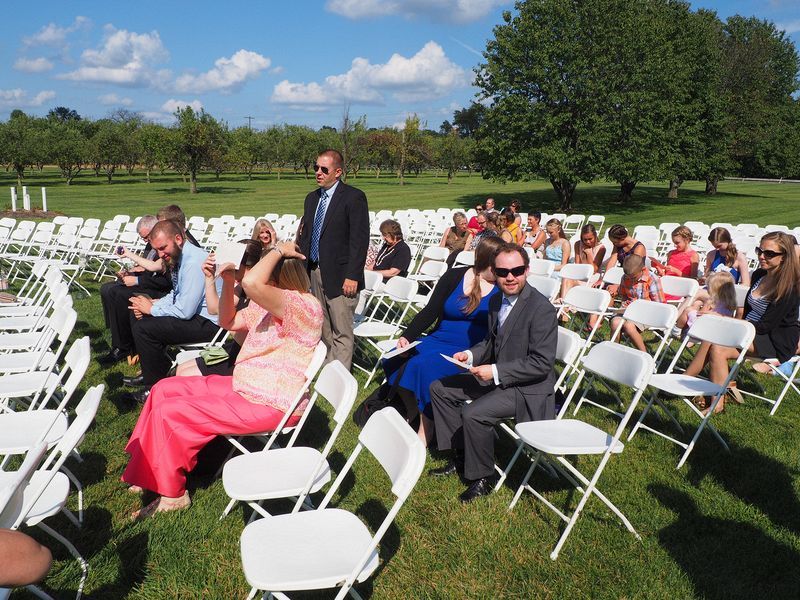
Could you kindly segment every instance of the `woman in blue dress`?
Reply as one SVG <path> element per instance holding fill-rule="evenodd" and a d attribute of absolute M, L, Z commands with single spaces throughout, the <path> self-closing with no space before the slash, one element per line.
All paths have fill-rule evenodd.
<path fill-rule="evenodd" d="M 460 372 L 459 368 L 442 358 L 441 354 L 451 356 L 456 352 L 469 348 L 484 338 L 488 331 L 488 300 L 496 291 L 491 268 L 497 249 L 505 244 L 498 236 L 482 240 L 476 249 L 474 266 L 449 269 L 440 279 L 432 292 L 428 303 L 414 318 L 398 340 L 397 346 L 401 348 L 416 340 L 435 323 L 434 327 L 430 334 L 421 338 L 420 343 L 409 352 L 385 361 L 384 367 L 389 383 L 394 384 L 401 365 L 407 363 L 400 376 L 397 393 L 405 400 L 406 407 L 411 404 L 411 396 L 416 400 L 420 414 L 419 436 L 426 445 L 433 435 L 433 420 L 430 405 L 429 387 L 433 381 Z"/>

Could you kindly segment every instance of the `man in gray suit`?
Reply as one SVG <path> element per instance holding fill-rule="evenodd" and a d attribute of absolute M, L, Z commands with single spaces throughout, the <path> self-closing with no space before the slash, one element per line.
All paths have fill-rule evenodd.
<path fill-rule="evenodd" d="M 467 373 L 446 377 L 433 383 L 430 389 L 439 450 L 453 449 L 455 455 L 444 467 L 432 470 L 431 475 L 447 475 L 463 471 L 464 478 L 472 482 L 460 496 L 461 502 L 469 502 L 492 491 L 497 479 L 494 469 L 494 426 L 501 419 L 513 417 L 519 422 L 554 418 L 554 367 L 558 335 L 555 309 L 547 299 L 526 282 L 529 268 L 529 256 L 520 246 L 509 243 L 498 250 L 493 267 L 502 294 L 496 294 L 489 303 L 489 331 L 486 338 L 468 350 L 454 354 L 455 359 L 472 365 Z"/>

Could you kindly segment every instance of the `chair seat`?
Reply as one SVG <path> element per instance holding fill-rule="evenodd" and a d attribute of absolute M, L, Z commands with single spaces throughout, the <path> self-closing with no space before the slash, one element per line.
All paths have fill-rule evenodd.
<path fill-rule="evenodd" d="M 263 499 L 282 498 L 300 495 L 314 470 L 319 464 L 321 454 L 313 448 L 299 447 L 273 449 L 234 457 L 225 464 L 223 471 L 223 487 L 230 498 L 242 501 L 253 501 Z M 331 472 L 326 461 L 311 487 L 311 493 L 316 492 L 330 480 Z"/>
<path fill-rule="evenodd" d="M 0 373 L 27 373 L 33 369 L 40 355 L 40 352 L 21 352 L 3 355 L 0 361 Z M 43 370 L 48 370 L 52 367 L 55 356 L 51 351 L 47 351 L 38 364 L 38 369 Z"/>
<path fill-rule="evenodd" d="M 437 281 L 441 278 L 433 275 L 419 274 L 409 275 L 408 278 L 414 281 L 423 282 L 428 282 Z"/>
<path fill-rule="evenodd" d="M 60 472 L 55 474 L 45 490 L 32 506 L 25 519 L 25 524 L 32 527 L 45 519 L 58 513 L 64 505 L 69 495 L 70 485 L 68 477 Z M 23 492 L 23 505 L 27 506 L 39 492 L 46 481 L 50 477 L 50 473 L 46 471 L 37 471 L 33 475 L 29 484 Z M 4 487 L 7 481 L 13 478 L 15 472 L 0 472 L 0 488 Z"/>
<path fill-rule="evenodd" d="M 0 330 L 12 331 L 27 330 L 33 328 L 39 318 L 38 316 L 13 316 L 9 317 L 0 318 Z"/>
<path fill-rule="evenodd" d="M 0 454 L 21 454 L 27 452 L 37 441 L 55 418 L 55 424 L 51 427 L 44 440 L 49 447 L 62 438 L 68 427 L 67 418 L 64 414 L 54 410 L 36 410 L 13 413 L 0 414 Z"/>
<path fill-rule="evenodd" d="M 33 348 L 42 336 L 41 332 L 25 332 L 23 333 L 8 333 L 0 334 L 0 348 L 4 350 L 21 350 Z"/>
<path fill-rule="evenodd" d="M 34 316 L 40 313 L 42 309 L 41 306 L 30 305 L 26 306 L 24 305 L 10 306 L 3 303 L 0 307 L 0 319 L 11 317 Z"/>
<path fill-rule="evenodd" d="M 664 392 L 677 396 L 687 397 L 699 395 L 713 396 L 723 391 L 722 386 L 701 378 L 682 374 L 654 374 L 650 380 L 650 385 Z"/>
<path fill-rule="evenodd" d="M 385 337 L 394 335 L 397 331 L 398 327 L 390 324 L 372 321 L 359 323 L 354 329 L 354 335 L 361 337 Z"/>
<path fill-rule="evenodd" d="M 574 419 L 562 419 L 527 422 L 517 424 L 515 430 L 522 440 L 533 448 L 550 454 L 558 455 L 602 454 L 607 451 L 612 441 L 613 436 L 585 422 Z M 618 440 L 612 449 L 612 453 L 621 453 L 625 445 Z"/>
<path fill-rule="evenodd" d="M 32 395 L 53 381 L 58 379 L 57 375 L 44 371 L 38 371 L 30 373 L 16 373 L 0 376 L 0 398 L 18 398 Z"/>
<path fill-rule="evenodd" d="M 272 591 L 287 591 L 332 588 L 342 583 L 355 567 L 370 545 L 372 537 L 365 525 L 352 513 L 338 509 L 324 509 L 271 517 L 259 520 L 245 527 L 240 538 L 243 568 L 248 583 L 257 589 Z M 363 581 L 376 569 L 379 563 L 377 549 L 375 549 L 356 580 Z"/>
<path fill-rule="evenodd" d="M 182 350 L 178 352 L 175 358 L 175 363 L 179 364 L 199 358 L 203 350 L 199 349 L 195 349 L 193 350 Z"/>

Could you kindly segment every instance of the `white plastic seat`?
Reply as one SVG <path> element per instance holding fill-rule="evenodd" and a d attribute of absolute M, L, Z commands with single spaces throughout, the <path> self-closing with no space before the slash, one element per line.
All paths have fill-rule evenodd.
<path fill-rule="evenodd" d="M 51 370 L 60 357 L 73 330 L 77 320 L 77 314 L 70 306 L 56 308 L 46 328 L 37 342 L 37 346 L 27 351 L 8 353 L 0 355 L 0 374 L 19 373 L 26 373 L 38 370 Z M 50 350 L 50 344 L 57 339 L 59 343 L 57 348 Z M 0 347 L 2 347 L 2 339 L 0 339 Z"/>
<path fill-rule="evenodd" d="M 709 421 L 719 400 L 726 392 L 729 383 L 735 380 L 736 375 L 755 336 L 755 328 L 750 322 L 712 314 L 704 314 L 695 321 L 674 357 L 665 374 L 654 375 L 649 382 L 654 389 L 648 403 L 630 434 L 629 441 L 641 427 L 681 446 L 684 450 L 676 468 L 683 466 L 703 430 L 707 427 L 725 449 L 729 449 L 727 444 Z M 699 377 L 676 372 L 677 362 L 684 352 L 690 339 L 738 349 L 739 355 L 732 365 L 725 381 L 720 385 Z M 700 421 L 690 442 L 685 443 L 642 423 L 656 402 L 675 425 L 682 431 L 677 420 L 658 397 L 660 392 L 681 398 Z M 692 398 L 697 395 L 710 396 L 712 399 L 705 414 L 693 404 Z"/>
<path fill-rule="evenodd" d="M 557 276 L 561 279 L 571 280 L 579 282 L 588 282 L 594 274 L 594 266 L 589 264 L 581 264 L 569 263 L 562 266 L 560 270 L 556 272 Z"/>
<path fill-rule="evenodd" d="M 605 288 L 612 285 L 620 285 L 622 278 L 624 274 L 623 268 L 619 266 L 615 266 L 608 269 L 603 275 L 602 283 Z"/>
<path fill-rule="evenodd" d="M 454 261 L 454 266 L 474 266 L 475 256 L 475 251 L 465 250 L 459 252 Z"/>
<path fill-rule="evenodd" d="M 294 508 L 299 509 L 308 494 L 317 492 L 330 481 L 331 471 L 327 457 L 348 417 L 357 395 L 358 383 L 337 359 L 326 365 L 320 374 L 314 387 L 315 392 L 306 411 L 310 410 L 320 395 L 329 402 L 334 411 L 333 418 L 335 425 L 322 452 L 310 447 L 296 446 L 289 448 L 277 448 L 235 457 L 228 461 L 223 468 L 222 480 L 226 492 L 231 499 L 222 516 L 226 515 L 237 501 L 246 501 L 258 513 L 264 516 L 270 516 L 257 501 L 279 498 L 298 497 Z"/>
<path fill-rule="evenodd" d="M 252 588 L 248 598 L 253 598 L 260 589 L 275 595 L 280 592 L 338 587 L 337 600 L 346 596 L 356 582 L 365 581 L 379 565 L 378 544 L 416 484 L 425 463 L 425 448 L 416 434 L 393 408 L 387 408 L 373 414 L 359 435 L 358 444 L 321 503 L 318 509 L 261 519 L 246 526 L 240 538 L 244 575 Z M 365 448 L 375 457 L 390 479 L 395 500 L 373 535 L 358 517 L 347 511 L 327 507 L 361 452 Z"/>
<path fill-rule="evenodd" d="M 654 365 L 652 358 L 646 353 L 611 342 L 602 342 L 593 347 L 585 357 L 576 387 L 587 372 L 595 376 L 633 389 L 632 398 L 613 433 L 608 433 L 592 425 L 574 419 L 561 419 L 520 423 L 516 425 L 515 430 L 522 444 L 533 454 L 531 465 L 512 499 L 509 510 L 514 508 L 523 491 L 527 490 L 557 514 L 567 524 L 549 558 L 555 561 L 589 498 L 594 494 L 621 520 L 625 527 L 639 539 L 639 535 L 625 516 L 610 500 L 597 489 L 597 483 L 610 457 L 623 451 L 624 447 L 620 438 L 653 373 Z M 580 495 L 578 503 L 571 515 L 567 515 L 548 500 L 528 483 L 539 462 L 544 462 L 563 475 L 566 480 L 572 484 Z M 566 456 L 603 455 L 591 476 L 585 475 Z M 587 384 L 584 397 L 592 386 Z"/>
<path fill-rule="evenodd" d="M 572 320 L 576 317 L 576 313 L 584 315 L 587 320 L 592 316 L 597 317 L 586 336 L 578 358 L 582 357 L 591 345 L 596 334 L 602 323 L 602 319 L 607 315 L 608 308 L 611 302 L 611 297 L 608 291 L 586 286 L 574 286 L 567 291 L 558 314 L 559 318 L 569 314 Z"/>
<path fill-rule="evenodd" d="M 536 258 L 531 258 L 529 268 L 529 274 L 548 277 L 552 276 L 555 270 L 555 262 L 544 259 Z"/>
<path fill-rule="evenodd" d="M 626 321 L 630 321 L 654 333 L 659 341 L 655 349 L 652 353 L 657 368 L 670 342 L 672 330 L 678 317 L 678 310 L 674 305 L 647 300 L 637 299 L 627 306 L 616 329 L 612 334 L 612 339 L 616 339 Z"/>
<path fill-rule="evenodd" d="M 527 283 L 537 290 L 543 295 L 552 303 L 557 297 L 560 291 L 561 284 L 558 280 L 542 275 L 529 274 L 527 278 Z"/>
<path fill-rule="evenodd" d="M 666 275 L 660 278 L 662 289 L 665 294 L 678 297 L 678 300 L 670 300 L 669 302 L 680 304 L 685 300 L 693 298 L 699 290 L 699 285 L 698 281 L 692 278 Z"/>

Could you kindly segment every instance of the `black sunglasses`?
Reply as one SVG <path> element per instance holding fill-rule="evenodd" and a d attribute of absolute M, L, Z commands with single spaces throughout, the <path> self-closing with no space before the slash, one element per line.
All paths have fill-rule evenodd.
<path fill-rule="evenodd" d="M 476 211 L 478 212 L 482 212 L 484 209 L 481 207 L 476 207 Z"/>
<path fill-rule="evenodd" d="M 323 174 L 327 175 L 329 172 L 329 168 L 324 166 L 319 165 L 315 163 L 313 166 L 314 172 L 321 171 L 322 171 Z"/>
<path fill-rule="evenodd" d="M 506 268 L 496 267 L 493 268 L 495 275 L 500 278 L 506 278 L 510 273 L 515 277 L 519 277 L 525 273 L 526 267 L 525 265 L 520 265 L 510 269 Z"/>
<path fill-rule="evenodd" d="M 763 250 L 759 247 L 755 247 L 755 253 L 760 256 L 762 255 L 769 260 L 775 258 L 775 257 L 784 255 L 784 252 L 779 252 L 768 250 Z"/>

